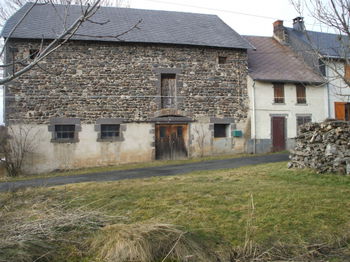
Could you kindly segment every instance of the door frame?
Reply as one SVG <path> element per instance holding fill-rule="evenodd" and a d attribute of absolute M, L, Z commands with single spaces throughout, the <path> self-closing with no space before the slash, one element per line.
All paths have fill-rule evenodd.
<path fill-rule="evenodd" d="M 271 139 L 271 152 L 275 152 L 274 149 L 274 139 L 273 122 L 273 118 L 275 117 L 279 117 L 284 118 L 284 132 L 283 132 L 285 144 L 283 151 L 287 149 L 287 122 L 288 114 L 270 114 L 270 121 Z"/>

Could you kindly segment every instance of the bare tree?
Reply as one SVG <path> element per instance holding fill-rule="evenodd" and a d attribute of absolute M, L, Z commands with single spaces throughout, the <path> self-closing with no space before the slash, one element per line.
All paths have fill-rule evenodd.
<path fill-rule="evenodd" d="M 14 32 L 29 14 L 36 5 L 43 4 L 48 4 L 54 6 L 58 3 L 63 3 L 68 11 L 70 5 L 79 3 L 81 12 L 74 22 L 70 23 L 67 23 L 68 12 L 63 13 L 62 22 L 63 28 L 61 32 L 57 34 L 56 38 L 49 42 L 42 39 L 39 50 L 36 53 L 34 59 L 29 59 L 29 56 L 23 59 L 0 64 L 0 68 L 4 69 L 9 68 L 14 68 L 14 64 L 19 66 L 17 71 L 13 70 L 0 80 L 0 85 L 5 84 L 27 72 L 37 65 L 53 52 L 55 51 L 72 39 L 73 36 L 77 34 L 78 29 L 86 22 L 103 25 L 110 21 L 99 22 L 91 20 L 102 4 L 107 5 L 116 5 L 117 3 L 122 4 L 123 0 L 114 1 L 110 0 L 36 0 L 30 4 L 30 6 L 14 26 L 4 42 L 0 52 L 0 57 L 1 61 L 5 61 L 4 57 L 7 43 Z M 29 0 L 5 0 L 4 4 L 0 8 L 0 20 L 9 16 L 12 12 L 20 7 Z M 131 26 L 130 29 L 118 35 L 112 37 L 117 38 L 136 28 L 140 22 Z M 4 5 L 8 5 L 5 8 Z"/>
<path fill-rule="evenodd" d="M 329 50 L 321 50 L 315 43 L 315 39 L 312 39 L 306 30 L 304 31 L 310 45 L 310 52 L 315 56 L 322 60 L 327 66 L 329 70 L 331 70 L 332 74 L 328 76 L 328 81 L 334 84 L 337 79 L 341 79 L 343 84 L 339 85 L 335 95 L 342 96 L 348 96 L 349 95 L 342 92 L 342 88 L 350 86 L 350 70 L 348 74 L 345 67 L 350 65 L 350 17 L 350 0 L 290 0 L 301 17 L 307 14 L 314 18 L 319 23 L 323 26 L 329 29 L 337 35 L 336 42 L 337 46 L 331 45 L 327 48 Z M 324 52 L 332 52 L 333 55 L 326 56 Z M 344 66 L 340 66 L 340 62 L 346 66 Z"/>
<path fill-rule="evenodd" d="M 0 142 L 1 150 L 4 156 L 3 160 L 0 157 L 0 162 L 3 162 L 9 176 L 15 177 L 22 173 L 22 169 L 25 159 L 32 153 L 34 153 L 37 141 L 37 132 L 29 126 L 19 125 L 14 127 L 7 127 L 7 132 L 2 132 L 1 140 Z"/>

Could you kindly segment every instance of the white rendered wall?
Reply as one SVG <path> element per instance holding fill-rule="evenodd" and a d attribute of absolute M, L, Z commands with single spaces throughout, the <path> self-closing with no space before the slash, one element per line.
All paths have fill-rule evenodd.
<path fill-rule="evenodd" d="M 343 80 L 341 76 L 345 75 L 344 74 L 344 63 L 338 62 L 334 62 L 332 63 L 328 63 L 326 69 L 327 78 L 329 81 L 329 98 L 330 114 L 330 118 L 335 118 L 335 110 L 334 103 L 337 102 L 350 102 L 350 89 Z"/>
<path fill-rule="evenodd" d="M 84 168 L 98 166 L 115 165 L 121 163 L 134 162 L 151 161 L 154 157 L 154 148 L 152 145 L 154 141 L 153 124 L 142 124 L 132 123 L 126 125 L 126 129 L 123 133 L 124 141 L 108 142 L 97 142 L 97 133 L 94 129 L 94 125 L 81 125 L 82 129 L 78 134 L 79 142 L 75 143 L 55 143 L 51 142 L 52 133 L 48 131 L 48 125 L 23 126 L 31 129 L 31 140 L 33 140 L 34 148 L 33 152 L 26 161 L 25 166 L 25 171 L 29 173 L 36 173 L 49 172 L 58 169 Z M 19 126 L 11 126 L 15 131 Z"/>
<path fill-rule="evenodd" d="M 248 90 L 250 101 L 251 131 L 251 138 L 262 139 L 271 139 L 271 115 L 285 115 L 287 122 L 287 138 L 294 138 L 297 133 L 297 115 L 311 115 L 313 123 L 323 121 L 326 117 L 326 111 L 325 104 L 326 94 L 324 86 L 306 86 L 306 104 L 297 104 L 296 92 L 296 88 L 294 84 L 285 84 L 284 86 L 285 104 L 274 104 L 274 95 L 273 84 L 257 81 L 255 81 L 255 126 L 254 128 L 253 109 L 253 89 L 254 81 L 248 76 Z"/>

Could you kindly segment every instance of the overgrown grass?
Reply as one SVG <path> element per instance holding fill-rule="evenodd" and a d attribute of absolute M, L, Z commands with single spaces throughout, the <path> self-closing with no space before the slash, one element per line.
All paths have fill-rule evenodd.
<path fill-rule="evenodd" d="M 111 216 L 124 216 L 122 223 L 132 226 L 140 223 L 153 224 L 171 224 L 181 226 L 184 231 L 193 233 L 202 243 L 207 243 L 214 251 L 233 249 L 232 254 L 227 257 L 227 261 L 233 261 L 234 256 L 239 261 L 253 261 L 252 254 L 256 254 L 257 261 L 269 261 L 273 259 L 292 259 L 302 261 L 323 261 L 350 261 L 349 241 L 350 237 L 350 177 L 331 175 L 320 175 L 310 170 L 289 170 L 283 162 L 228 170 L 195 172 L 187 175 L 100 183 L 88 183 L 49 188 L 28 190 L 15 197 L 22 199 L 30 199 L 41 196 L 52 201 L 64 202 L 67 207 L 72 210 L 82 207 Z M 4 206 L 10 193 L 0 194 L 0 198 Z M 17 212 L 21 212 L 27 207 L 25 205 L 17 207 Z M 95 256 L 90 254 L 90 259 Z"/>
<path fill-rule="evenodd" d="M 16 177 L 0 176 L 0 182 L 16 181 L 39 178 L 46 178 L 60 176 L 68 176 L 85 174 L 103 172 L 123 170 L 144 168 L 151 167 L 170 165 L 180 165 L 200 162 L 214 160 L 227 159 L 245 157 L 252 157 L 267 154 L 254 154 L 256 155 L 248 154 L 227 154 L 225 155 L 218 155 L 202 157 L 193 158 L 180 160 L 157 160 L 148 162 L 136 163 L 131 163 L 121 164 L 113 166 L 106 166 L 86 168 L 79 169 L 61 170 L 53 172 L 37 174 L 33 174 L 21 175 Z M 268 154 L 274 154 L 273 152 Z"/>

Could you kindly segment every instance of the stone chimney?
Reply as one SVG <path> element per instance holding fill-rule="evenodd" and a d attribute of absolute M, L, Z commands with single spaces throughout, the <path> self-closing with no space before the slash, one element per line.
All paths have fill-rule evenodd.
<path fill-rule="evenodd" d="M 293 29 L 299 31 L 303 32 L 304 30 L 305 32 L 305 28 L 304 21 L 303 17 L 297 17 L 293 19 Z"/>
<path fill-rule="evenodd" d="M 283 20 L 278 20 L 273 23 L 273 37 L 282 44 L 285 45 L 287 45 L 287 35 L 283 24 Z"/>

